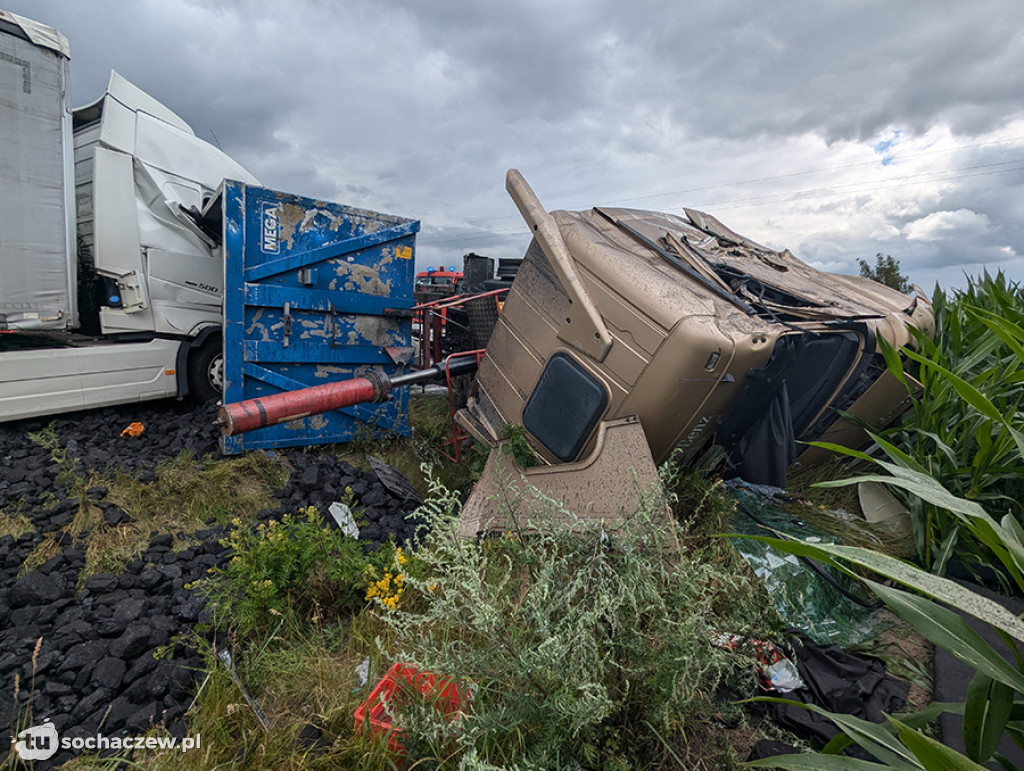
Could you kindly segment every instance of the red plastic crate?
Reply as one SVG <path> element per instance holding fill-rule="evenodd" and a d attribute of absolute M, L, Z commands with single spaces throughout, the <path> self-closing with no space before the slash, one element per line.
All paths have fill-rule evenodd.
<path fill-rule="evenodd" d="M 451 720 L 465 714 L 471 700 L 471 694 L 468 685 L 450 676 L 421 672 L 411 665 L 395 662 L 373 689 L 365 701 L 354 712 L 356 731 L 362 731 L 368 714 L 372 736 L 387 735 L 389 747 L 395 752 L 402 753 L 402 729 L 392 724 L 392 715 L 387 714 L 386 703 L 393 711 L 410 696 L 416 694 L 424 699 L 428 699 Z"/>

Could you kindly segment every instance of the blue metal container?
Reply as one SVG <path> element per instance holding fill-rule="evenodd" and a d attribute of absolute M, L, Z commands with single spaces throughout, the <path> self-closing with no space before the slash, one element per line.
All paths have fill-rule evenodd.
<path fill-rule="evenodd" d="M 224 328 L 225 403 L 350 379 L 376 368 L 391 376 L 402 373 L 413 353 L 409 310 L 413 305 L 415 233 L 420 229 L 418 221 L 287 194 L 226 180 L 223 192 L 225 272 Z M 346 408 L 329 413 L 304 417 L 242 435 L 220 439 L 223 452 L 234 455 L 246 449 L 334 443 L 393 434 L 408 435 L 408 393 L 401 388 L 392 401 Z"/>

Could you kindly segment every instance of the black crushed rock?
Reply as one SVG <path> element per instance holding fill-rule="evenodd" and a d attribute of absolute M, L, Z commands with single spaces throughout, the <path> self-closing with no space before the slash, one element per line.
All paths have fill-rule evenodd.
<path fill-rule="evenodd" d="M 94 574 L 78 592 L 78 575 L 85 563 L 84 541 L 59 530 L 72 521 L 81 501 L 70 496 L 50 451 L 32 443 L 27 434 L 47 427 L 49 418 L 0 424 L 0 517 L 16 512 L 29 517 L 37 532 L 0 538 L 0 641 L 0 724 L 13 736 L 31 701 L 33 722 L 50 718 L 62 736 L 127 735 L 161 722 L 175 735 L 185 735 L 184 717 L 204 664 L 196 648 L 174 642 L 176 637 L 210 620 L 204 597 L 184 588 L 230 558 L 229 549 L 221 543 L 232 527 L 214 522 L 196 533 L 153 533 L 147 549 L 120 574 Z M 53 421 L 63 451 L 78 462 L 77 474 L 117 468 L 150 482 L 157 480 L 152 467 L 189 447 L 200 457 L 219 454 L 213 407 L 166 401 L 74 413 Z M 419 502 L 413 496 L 393 493 L 374 472 L 365 472 L 321 450 L 293 450 L 275 454 L 290 470 L 288 482 L 278 494 L 278 506 L 257 513 L 262 522 L 315 505 L 329 527 L 338 527 L 329 513 L 331 502 L 351 500 L 361 542 L 368 551 L 390 541 L 407 545 L 423 534 L 424 521 L 413 514 Z M 105 499 L 108 489 L 95 485 L 84 492 L 89 503 L 102 509 L 104 520 L 113 527 L 129 520 L 129 515 Z M 46 535 L 55 533 L 60 551 L 34 571 L 18 576 L 23 562 Z M 135 420 L 143 423 L 146 431 L 138 438 L 120 437 L 121 431 Z M 57 766 L 74 755 L 64 750 L 35 768 Z M 171 549 L 176 536 L 187 548 L 176 552 Z M 319 737 L 303 737 L 315 745 Z"/>
<path fill-rule="evenodd" d="M 12 732 L 31 700 L 33 721 L 51 719 L 60 732 L 64 728 L 83 736 L 102 732 L 108 736 L 133 734 L 161 722 L 178 732 L 204 661 L 195 647 L 172 643 L 172 637 L 192 629 L 203 617 L 206 599 L 184 588 L 185 583 L 204 577 L 209 566 L 222 565 L 229 557 L 228 549 L 219 543 L 224 528 L 210 528 L 203 540 L 191 535 L 192 560 L 170 566 L 162 565 L 164 534 L 160 534 L 127 573 L 97 574 L 87 579 L 81 592 L 76 592 L 77 575 L 84 563 L 84 552 L 80 545 L 71 545 L 37 569 L 18 579 L 19 562 L 0 569 L 0 614 L 13 598 L 18 607 L 5 614 L 11 621 L 0 630 L 0 725 Z M 28 556 L 30 539 L 0 538 L 0 553 Z M 67 761 L 74 753 L 63 751 L 37 769 Z M 19 697 L 14 699 L 14 681 L 19 683 Z"/>
<path fill-rule="evenodd" d="M 176 457 L 183 449 L 191 449 L 199 456 L 218 452 L 218 432 L 213 424 L 216 414 L 216 404 L 197 405 L 189 401 L 164 400 L 143 404 L 126 405 L 78 412 L 55 418 L 35 418 L 0 424 L 0 509 L 10 511 L 20 502 L 22 511 L 31 516 L 35 525 L 44 532 L 51 532 L 68 523 L 78 507 L 78 500 L 66 498 L 66 488 L 59 478 L 62 466 L 51 457 L 51 450 L 41 447 L 29 438 L 29 433 L 42 431 L 52 422 L 66 457 L 77 461 L 79 473 L 117 469 L 137 473 L 143 481 L 156 481 L 152 469 L 158 462 Z M 138 437 L 120 436 L 133 421 L 142 423 L 145 431 Z M 99 486 L 87 490 L 87 497 L 95 503 L 102 501 L 107 491 Z"/>
<path fill-rule="evenodd" d="M 285 487 L 278 495 L 280 504 L 277 508 L 261 511 L 258 516 L 262 520 L 279 518 L 286 513 L 299 514 L 304 507 L 312 506 L 316 507 L 330 527 L 339 527 L 329 512 L 332 503 L 352 500 L 352 512 L 359 530 L 359 539 L 370 549 L 393 540 L 399 545 L 409 545 L 421 539 L 426 533 L 426 519 L 414 514 L 420 502 L 417 498 L 393 492 L 386 487 L 375 472 L 362 470 L 330 454 L 296 450 L 287 454 L 285 460 L 293 470 Z"/>

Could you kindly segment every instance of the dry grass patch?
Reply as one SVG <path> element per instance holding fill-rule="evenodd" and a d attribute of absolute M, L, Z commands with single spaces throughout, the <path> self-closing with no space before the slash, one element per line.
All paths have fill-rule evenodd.
<path fill-rule="evenodd" d="M 87 542 L 85 576 L 98 572 L 119 572 L 147 548 L 152 532 L 169 533 L 191 532 L 205 528 L 211 519 L 223 524 L 235 518 L 245 521 L 254 521 L 256 512 L 274 505 L 273 489 L 281 487 L 288 474 L 278 462 L 262 453 L 251 453 L 238 458 L 214 461 L 199 461 L 191 451 L 184 451 L 172 460 L 158 464 L 155 470 L 157 481 L 147 484 L 128 474 L 116 472 L 92 481 L 108 487 L 107 500 L 122 509 L 135 520 L 114 527 L 106 524 L 100 516 Z M 175 548 L 184 548 L 188 545 L 176 541 Z"/>
<path fill-rule="evenodd" d="M 63 541 L 60 537 L 61 533 L 50 533 L 29 553 L 19 569 L 19 576 L 22 576 L 36 569 L 52 558 L 60 554 L 64 547 Z"/>
<path fill-rule="evenodd" d="M 466 490 L 479 474 L 487 455 L 470 448 L 465 450 L 462 464 L 454 464 L 444 453 L 453 454 L 452 448 L 446 446 L 451 434 L 451 419 L 449 399 L 445 392 L 414 393 L 409 402 L 409 422 L 413 436 L 384 439 L 357 439 L 352 443 L 335 446 L 337 457 L 363 470 L 372 470 L 365 458 L 367 454 L 374 455 L 397 469 L 405 475 L 421 498 L 426 498 L 429 492 L 429 482 L 422 469 L 425 464 L 433 467 L 435 476 L 450 489 Z"/>
<path fill-rule="evenodd" d="M 92 475 L 78 484 L 83 490 L 100 484 L 109 488 L 106 500 L 123 509 L 134 520 L 113 527 L 105 521 L 102 510 L 84 497 L 72 521 L 57 533 L 49 534 L 32 552 L 20 568 L 23 575 L 61 552 L 63 547 L 74 541 L 85 548 L 85 565 L 79 576 L 79 585 L 93 573 L 122 573 L 128 564 L 146 550 L 153 532 L 168 533 L 192 532 L 204 528 L 211 519 L 223 524 L 237 517 L 244 522 L 254 521 L 256 513 L 275 504 L 273 490 L 282 486 L 288 473 L 278 462 L 262 453 L 251 453 L 241 457 L 214 461 L 198 460 L 191 451 L 185 451 L 176 458 L 157 465 L 155 482 L 146 485 L 133 475 L 118 471 Z M 13 533 L 32 532 L 31 522 L 24 518 L 5 517 L 0 520 Z M 174 548 L 185 549 L 188 544 L 176 540 Z"/>
<path fill-rule="evenodd" d="M 154 469 L 157 479 L 154 483 L 143 483 L 135 476 L 121 472 L 106 475 L 99 481 L 108 487 L 107 500 L 117 505 L 141 524 L 162 532 L 189 531 L 202 528 L 211 518 L 223 524 L 235 518 L 251 520 L 258 511 L 275 505 L 272 489 L 282 487 L 287 478 L 287 470 L 276 460 L 261 452 L 251 452 L 239 457 L 209 461 L 197 458 L 193 452 L 186 450 L 173 459 L 159 464 Z"/>
<path fill-rule="evenodd" d="M 0 511 L 0 538 L 10 536 L 16 539 L 25 534 L 35 532 L 35 527 L 30 519 L 23 514 L 19 513 L 9 513 Z"/>
<path fill-rule="evenodd" d="M 265 729 L 224 666 L 209 655 L 207 672 L 188 715 L 189 734 L 202 736 L 201 750 L 185 754 L 164 753 L 144 757 L 136 752 L 136 767 L 157 771 L 204 771 L 213 767 L 241 771 L 264 769 L 375 769 L 394 768 L 380 748 L 362 741 L 353 731 L 353 713 L 381 672 L 373 637 L 382 629 L 372 613 L 364 612 L 336 626 L 309 625 L 270 636 L 265 642 L 245 645 L 233 656 L 241 682 L 258 703 L 269 723 Z M 356 668 L 368 655 L 372 660 L 370 682 L 361 688 Z M 309 734 L 321 732 L 315 741 Z"/>

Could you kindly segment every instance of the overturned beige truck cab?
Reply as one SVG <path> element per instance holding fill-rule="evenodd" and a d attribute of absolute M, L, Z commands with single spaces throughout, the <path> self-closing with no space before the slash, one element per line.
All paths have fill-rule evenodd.
<path fill-rule="evenodd" d="M 654 468 L 677 448 L 688 461 L 714 441 L 725 448 L 736 471 L 748 481 L 785 486 L 787 470 L 821 460 L 821 451 L 801 443 L 820 440 L 858 447 L 868 438 L 861 429 L 838 413 L 849 412 L 875 428 L 889 423 L 910 405 L 907 388 L 886 372 L 878 338 L 896 347 L 913 343 L 912 326 L 930 335 L 934 320 L 929 305 L 866 278 L 818 272 L 787 251 L 774 251 L 733 232 L 710 215 L 686 209 L 685 216 L 618 208 L 546 212 L 521 175 L 510 169 L 506 186 L 534 235 L 459 420 L 479 440 L 496 448 L 508 424 L 522 425 L 534 450 L 549 465 L 526 472 L 526 480 L 570 506 L 581 504 L 592 517 L 615 518 L 637 499 L 622 492 L 630 484 L 621 463 L 630 457 L 634 492 L 655 479 Z M 486 529 L 492 507 L 483 503 L 492 490 L 508 482 L 484 476 L 464 514 L 466 531 Z M 493 452 L 487 469 L 494 477 L 514 472 Z"/>

